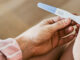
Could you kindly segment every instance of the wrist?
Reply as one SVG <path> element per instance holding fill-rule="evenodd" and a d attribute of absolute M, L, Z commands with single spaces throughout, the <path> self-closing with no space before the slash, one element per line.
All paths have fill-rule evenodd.
<path fill-rule="evenodd" d="M 23 37 L 17 37 L 15 38 L 19 45 L 21 49 L 23 55 L 23 59 L 27 59 L 31 57 L 33 54 L 31 50 L 32 50 L 31 44 L 29 40 L 28 40 Z"/>

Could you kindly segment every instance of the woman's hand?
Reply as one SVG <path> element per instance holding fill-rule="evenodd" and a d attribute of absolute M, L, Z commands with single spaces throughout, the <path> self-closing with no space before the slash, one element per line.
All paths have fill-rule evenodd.
<path fill-rule="evenodd" d="M 68 19 L 64 19 L 60 17 L 53 17 L 55 18 L 47 19 L 43 20 L 43 21 L 30 29 L 26 31 L 22 34 L 16 38 L 18 42 L 19 43 L 23 53 L 23 58 L 27 58 L 31 56 L 43 55 L 43 54 L 47 53 L 51 50 L 68 42 L 72 40 L 73 38 L 74 40 L 75 35 L 74 34 L 66 37 L 63 36 L 65 36 L 72 32 L 73 30 L 73 28 L 70 23 L 71 23 L 71 21 L 68 17 Z"/>

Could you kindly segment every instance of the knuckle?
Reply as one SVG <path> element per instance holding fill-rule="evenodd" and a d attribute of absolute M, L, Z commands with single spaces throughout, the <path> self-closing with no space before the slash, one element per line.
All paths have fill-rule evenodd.
<path fill-rule="evenodd" d="M 62 21 L 58 22 L 59 27 L 60 26 L 63 26 L 64 28 L 65 24 L 65 21 Z"/>

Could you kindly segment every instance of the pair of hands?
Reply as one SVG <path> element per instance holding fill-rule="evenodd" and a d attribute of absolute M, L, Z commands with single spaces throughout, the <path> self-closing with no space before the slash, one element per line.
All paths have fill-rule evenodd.
<path fill-rule="evenodd" d="M 45 54 L 46 53 L 47 53 L 53 49 L 58 47 L 59 46 L 63 45 L 74 39 L 77 33 L 77 32 L 74 34 L 72 34 L 68 36 L 67 35 L 74 31 L 73 25 L 75 25 L 75 23 L 70 20 L 72 19 L 67 18 L 69 19 L 65 19 L 60 17 L 52 17 L 54 18 L 46 19 L 44 20 L 35 26 L 26 31 L 15 39 L 18 41 L 18 42 L 21 48 L 23 54 L 23 58 L 26 59 L 27 57 L 27 59 L 32 56 L 36 56 Z M 68 37 L 65 37 L 66 36 Z"/>

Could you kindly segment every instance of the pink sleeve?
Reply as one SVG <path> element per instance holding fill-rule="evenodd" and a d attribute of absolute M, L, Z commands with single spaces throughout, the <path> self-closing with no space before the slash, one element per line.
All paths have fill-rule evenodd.
<path fill-rule="evenodd" d="M 17 42 L 15 42 L 17 41 L 11 38 L 4 40 L 0 40 L 0 60 L 22 60 L 22 53 L 20 48 Z"/>

